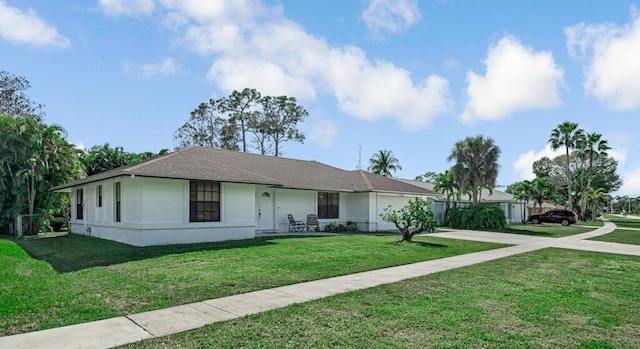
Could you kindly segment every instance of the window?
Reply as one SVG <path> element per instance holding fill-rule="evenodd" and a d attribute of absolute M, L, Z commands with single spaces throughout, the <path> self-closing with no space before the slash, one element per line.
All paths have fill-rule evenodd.
<path fill-rule="evenodd" d="M 339 193 L 322 192 L 318 192 L 318 219 L 337 219 L 339 215 Z"/>
<path fill-rule="evenodd" d="M 115 222 L 121 222 L 121 182 L 116 182 L 114 188 L 114 195 L 115 201 L 114 199 L 115 207 L 114 213 L 115 217 L 114 218 Z"/>
<path fill-rule="evenodd" d="M 97 207 L 102 207 L 102 185 L 98 185 L 96 188 L 96 197 L 97 203 L 96 201 Z"/>
<path fill-rule="evenodd" d="M 205 222 L 220 221 L 220 185 L 218 182 L 204 181 L 190 181 L 189 220 L 191 222 Z"/>
<path fill-rule="evenodd" d="M 83 220 L 83 189 L 77 189 L 76 192 L 76 219 L 79 220 Z"/>

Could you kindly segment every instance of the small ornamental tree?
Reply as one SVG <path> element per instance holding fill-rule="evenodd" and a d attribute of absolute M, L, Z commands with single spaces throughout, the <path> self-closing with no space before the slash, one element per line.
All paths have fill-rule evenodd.
<path fill-rule="evenodd" d="M 402 234 L 402 241 L 410 241 L 414 235 L 424 232 L 432 232 L 435 230 L 436 220 L 432 211 L 430 203 L 423 199 L 419 198 L 414 198 L 409 201 L 407 205 L 397 210 L 395 210 L 390 206 L 384 209 L 384 211 L 380 216 L 384 221 L 393 223 Z"/>

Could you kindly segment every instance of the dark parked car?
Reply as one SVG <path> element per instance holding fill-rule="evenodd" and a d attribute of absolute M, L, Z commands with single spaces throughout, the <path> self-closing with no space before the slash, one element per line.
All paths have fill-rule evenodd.
<path fill-rule="evenodd" d="M 534 214 L 530 216 L 527 221 L 535 224 L 544 223 L 560 223 L 565 226 L 576 223 L 577 218 L 574 212 L 567 210 L 553 210 L 540 214 Z"/>

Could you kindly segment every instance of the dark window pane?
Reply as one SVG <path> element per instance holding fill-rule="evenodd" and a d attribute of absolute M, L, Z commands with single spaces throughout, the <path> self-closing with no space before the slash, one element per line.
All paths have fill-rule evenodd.
<path fill-rule="evenodd" d="M 339 210 L 339 193 L 319 192 L 318 195 L 318 219 L 337 219 Z"/>
<path fill-rule="evenodd" d="M 190 181 L 190 193 L 189 197 L 190 203 L 190 211 L 189 218 L 191 222 L 220 221 L 220 185 L 218 182 L 202 181 Z"/>

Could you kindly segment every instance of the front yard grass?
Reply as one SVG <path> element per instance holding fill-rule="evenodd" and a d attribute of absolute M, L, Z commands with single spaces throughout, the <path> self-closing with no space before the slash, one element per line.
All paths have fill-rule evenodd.
<path fill-rule="evenodd" d="M 604 222 L 603 221 L 598 219 L 599 220 L 593 221 L 579 221 L 575 224 L 578 226 L 585 226 L 600 227 L 604 226 Z"/>
<path fill-rule="evenodd" d="M 543 224 L 516 224 L 508 226 L 506 229 L 492 230 L 489 231 L 506 233 L 548 237 L 557 238 L 579 234 L 585 233 L 593 230 L 595 228 L 587 227 L 581 227 L 573 225 L 567 226 L 563 226 L 559 224 L 541 223 Z"/>
<path fill-rule="evenodd" d="M 366 236 L 360 235 L 324 237 L 272 238 L 200 244 L 151 247 L 134 247 L 110 241 L 75 235 L 61 237 L 18 240 L 0 238 L 0 292 L 2 296 L 0 310 L 0 336 L 45 329 L 156 309 L 257 290 L 340 275 L 497 248 L 505 245 L 443 239 L 432 237 L 414 237 L 415 243 L 397 243 L 399 236 Z"/>
<path fill-rule="evenodd" d="M 640 231 L 636 230 L 631 230 L 617 229 L 612 232 L 604 235 L 599 236 L 589 239 L 590 240 L 602 241 L 629 244 L 640 245 Z"/>
<path fill-rule="evenodd" d="M 628 218 L 624 218 L 616 216 L 607 216 L 608 219 L 619 227 L 636 228 L 640 229 L 640 220 L 636 219 Z"/>
<path fill-rule="evenodd" d="M 640 261 L 638 257 L 558 249 L 547 249 L 364 290 L 352 292 L 205 327 L 201 329 L 133 344 L 125 348 L 324 348 L 329 347 L 358 348 L 640 348 L 640 318 L 637 312 L 640 307 Z"/>

